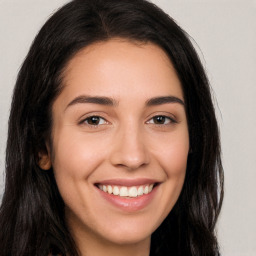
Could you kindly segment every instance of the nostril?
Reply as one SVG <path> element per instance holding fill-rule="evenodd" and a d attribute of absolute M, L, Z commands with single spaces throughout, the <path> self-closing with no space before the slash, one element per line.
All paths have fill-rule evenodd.
<path fill-rule="evenodd" d="M 138 164 L 133 164 L 128 163 L 124 164 L 119 164 L 115 166 L 118 167 L 126 169 L 129 171 L 133 171 L 139 169 L 139 168 L 143 168 L 147 165 L 146 163 Z"/>
<path fill-rule="evenodd" d="M 126 155 L 123 153 L 119 152 L 113 157 L 112 158 L 112 164 L 116 166 L 116 167 L 120 167 L 124 168 L 128 170 L 135 170 L 139 168 L 142 168 L 148 165 L 149 163 L 149 159 L 147 156 L 143 155 L 133 156 Z"/>
<path fill-rule="evenodd" d="M 119 136 L 117 142 L 117 144 L 114 144 L 111 152 L 110 159 L 112 164 L 118 167 L 123 167 L 129 170 L 134 170 L 144 166 L 148 164 L 150 159 L 149 154 L 147 148 L 142 141 L 138 137 L 138 132 L 134 131 L 134 134 L 131 134 L 131 131 L 129 131 L 129 137 L 127 133 L 126 136 Z M 135 136 L 133 135 L 136 134 Z"/>

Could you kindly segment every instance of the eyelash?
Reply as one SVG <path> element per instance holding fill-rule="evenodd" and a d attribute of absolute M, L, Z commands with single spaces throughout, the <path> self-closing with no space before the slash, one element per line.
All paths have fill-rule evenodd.
<path fill-rule="evenodd" d="M 150 120 L 145 123 L 152 124 L 160 126 L 165 126 L 170 125 L 178 122 L 175 119 L 165 115 L 156 115 L 149 119 Z M 161 124 L 154 123 L 154 118 L 156 121 L 156 118 L 164 118 L 164 123 L 159 123 Z M 168 120 L 168 123 L 166 123 L 166 120 Z M 153 120 L 153 123 L 150 121 Z"/>
<path fill-rule="evenodd" d="M 159 126 L 166 126 L 177 123 L 177 121 L 175 119 L 165 115 L 156 115 L 152 117 L 145 123 L 149 124 L 153 124 Z M 90 127 L 95 128 L 99 127 L 101 125 L 108 124 L 108 123 L 105 118 L 102 117 L 97 115 L 91 115 L 93 116 L 89 116 L 82 120 L 79 124 L 85 124 Z M 88 123 L 88 122 L 91 118 L 91 122 L 93 118 L 98 118 L 100 120 L 99 123 L 93 124 Z M 164 118 L 164 123 L 159 123 L 161 124 L 154 123 L 154 122 L 156 119 L 157 118 Z M 102 122 L 102 119 L 104 123 L 100 123 Z M 151 122 L 152 120 L 153 122 Z M 167 124 L 166 122 L 167 120 Z"/>
<path fill-rule="evenodd" d="M 97 115 L 91 115 L 93 116 L 89 116 L 84 119 L 79 123 L 82 124 L 86 124 L 87 126 L 95 128 L 101 125 L 103 125 L 102 123 L 100 124 L 101 123 L 97 124 L 90 124 L 89 125 L 88 120 L 92 119 L 91 120 L 94 118 L 99 118 L 100 120 L 104 120 L 104 124 L 107 124 L 108 123 L 105 118 L 102 117 Z"/>

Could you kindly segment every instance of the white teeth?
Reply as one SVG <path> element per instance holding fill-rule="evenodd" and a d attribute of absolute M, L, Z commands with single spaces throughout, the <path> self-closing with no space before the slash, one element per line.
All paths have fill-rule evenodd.
<path fill-rule="evenodd" d="M 112 192 L 112 186 L 108 185 L 107 187 L 107 191 L 110 195 Z"/>
<path fill-rule="evenodd" d="M 116 186 L 114 186 L 113 191 L 114 196 L 115 195 L 119 195 L 119 188 Z"/>
<path fill-rule="evenodd" d="M 143 194 L 147 194 L 151 192 L 153 188 L 154 184 L 146 185 L 142 185 L 138 187 L 134 186 L 131 187 L 121 186 L 103 185 L 99 184 L 98 187 L 101 190 L 107 193 L 116 195 L 117 196 L 126 197 L 130 197 L 134 198 L 138 196 L 142 196 Z"/>
<path fill-rule="evenodd" d="M 143 195 L 144 190 L 143 192 L 143 186 L 140 186 L 138 190 L 138 196 Z"/>
<path fill-rule="evenodd" d="M 135 187 L 131 187 L 129 190 L 129 196 L 132 197 L 137 197 L 138 193 L 137 188 Z"/>
<path fill-rule="evenodd" d="M 127 196 L 128 196 L 128 191 L 127 187 L 121 187 L 120 192 L 120 196 L 124 197 Z"/>

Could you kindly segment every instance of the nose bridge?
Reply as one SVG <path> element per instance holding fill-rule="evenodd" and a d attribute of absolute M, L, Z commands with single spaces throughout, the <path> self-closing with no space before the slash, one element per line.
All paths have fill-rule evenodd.
<path fill-rule="evenodd" d="M 115 141 L 113 145 L 113 148 L 111 156 L 111 161 L 113 165 L 117 166 L 121 166 L 125 167 L 129 169 L 136 169 L 140 167 L 149 163 L 149 156 L 148 151 L 146 146 L 145 135 L 144 137 L 143 127 L 133 121 L 130 120 L 121 125 L 117 131 Z"/>

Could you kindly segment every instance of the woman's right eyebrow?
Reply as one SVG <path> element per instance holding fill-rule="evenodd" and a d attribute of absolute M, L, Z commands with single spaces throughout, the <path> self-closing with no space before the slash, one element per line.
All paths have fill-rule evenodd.
<path fill-rule="evenodd" d="M 147 99 L 146 106 L 153 106 L 165 104 L 172 103 L 178 103 L 184 106 L 185 104 L 183 100 L 175 96 L 162 96 L 158 97 L 155 97 L 148 100 Z"/>
<path fill-rule="evenodd" d="M 77 104 L 86 103 L 90 103 L 102 105 L 109 106 L 117 106 L 118 104 L 118 102 L 116 100 L 109 97 L 101 96 L 93 96 L 81 95 L 75 98 L 69 103 L 65 109 L 65 110 L 69 107 Z"/>

